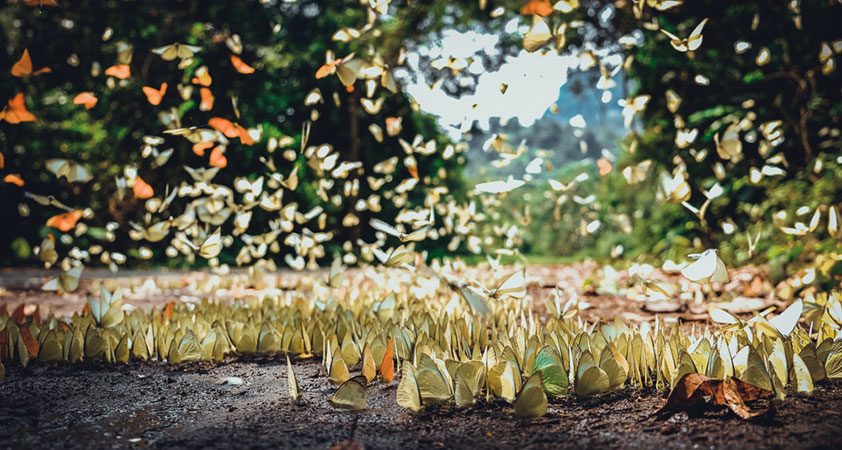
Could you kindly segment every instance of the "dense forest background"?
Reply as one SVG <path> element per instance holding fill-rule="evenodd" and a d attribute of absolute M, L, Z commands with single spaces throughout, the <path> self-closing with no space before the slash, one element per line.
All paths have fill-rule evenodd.
<path fill-rule="evenodd" d="M 0 8 L 0 67 L 11 68 L 27 48 L 35 69 L 50 67 L 51 72 L 17 78 L 5 69 L 0 76 L 4 101 L 22 92 L 36 122 L 0 125 L 0 151 L 4 156 L 3 176 L 17 174 L 26 185 L 5 182 L 0 189 L 5 231 L 0 237 L 0 264 L 38 264 L 31 248 L 56 229 L 18 224 L 43 224 L 57 211 L 32 202 L 25 192 L 55 196 L 59 201 L 95 211 L 71 245 L 128 248 L 129 264 L 143 264 L 128 233 L 108 233 L 150 221 L 143 202 L 131 195 L 119 195 L 115 181 L 129 166 L 159 192 L 190 178 L 182 167 L 208 167 L 208 155 L 198 156 L 184 137 L 162 134 L 165 129 L 206 123 L 217 116 L 262 132 L 252 146 L 234 139 L 225 149 L 227 164 L 214 181 L 231 186 L 238 177 L 253 179 L 269 165 L 284 178 L 296 170 L 301 186 L 283 198 L 303 211 L 322 206 L 332 238 L 327 253 L 349 250 L 357 240 L 374 240 L 370 217 L 392 218 L 405 205 L 382 200 L 383 210 L 352 211 L 352 205 L 377 193 L 364 181 L 378 162 L 404 154 L 394 135 L 380 143 L 369 130 L 372 124 L 385 129 L 385 117 L 403 117 L 400 137 L 410 141 L 417 135 L 436 141 L 438 150 L 452 144 L 460 151 L 446 159 L 441 151 L 417 157 L 422 188 L 405 196 L 409 206 L 423 207 L 430 188 L 447 186 L 442 202 L 477 202 L 489 218 L 471 229 L 490 250 L 500 243 L 531 256 L 675 260 L 690 252 L 716 246 L 731 264 L 772 263 L 773 271 L 812 263 L 826 281 L 841 274 L 842 264 L 831 256 L 839 251 L 838 209 L 842 200 L 839 121 L 842 105 L 839 69 L 841 7 L 836 1 L 723 3 L 710 0 L 683 3 L 679 8 L 661 10 L 657 1 L 584 1 L 570 13 L 554 13 L 552 21 L 580 22 L 566 31 L 567 42 L 561 53 L 604 52 L 622 56 L 622 66 L 595 65 L 571 76 L 558 102 L 565 113 L 575 103 L 595 105 L 602 89 L 615 93 L 606 118 L 598 109 L 583 110 L 588 126 L 578 128 L 551 112 L 529 128 L 493 120 L 490 129 L 471 128 L 460 146 L 402 88 L 420 76 L 443 81 L 441 88 L 456 96 L 472 89 L 471 73 L 427 68 L 398 78 L 397 95 L 383 95 L 382 110 L 370 115 L 360 107 L 363 85 L 348 90 L 336 76 L 315 78 L 328 50 L 340 55 L 375 52 L 385 65 L 397 67 L 402 54 L 435 43 L 445 29 L 503 35 L 494 53 L 476 55 L 490 72 L 521 50 L 521 40 L 532 16 L 520 14 L 526 4 L 550 2 L 392 2 L 390 13 L 376 17 L 377 31 L 346 42 L 334 36 L 343 27 L 361 28 L 368 20 L 366 6 L 354 1 L 286 2 L 108 1 L 67 0 L 61 9 L 11 1 Z M 345 160 L 363 163 L 346 181 L 358 180 L 360 188 L 351 194 L 340 181 L 326 199 L 318 194 L 319 177 L 298 149 L 306 121 L 312 121 L 308 142 L 329 145 Z M 89 167 L 94 179 L 85 184 L 59 180 L 44 167 L 48 158 L 65 158 Z M 511 176 L 530 181 L 524 186 L 490 202 L 470 190 L 477 183 Z M 179 61 L 164 61 L 151 50 L 177 42 L 201 47 L 186 67 L 174 71 Z M 442 237 L 418 244 L 433 256 L 475 254 L 475 250 Z M 501 135 L 511 148 L 528 147 L 524 154 L 502 168 L 491 164 L 499 155 L 484 144 Z M 706 18 L 699 49 L 679 52 L 660 28 L 684 39 Z M 143 150 L 145 136 L 164 136 L 156 151 L 174 149 L 168 164 L 159 165 Z M 175 265 L 193 262 L 151 248 L 153 263 Z M 159 105 L 151 105 L 141 87 L 169 86 Z M 278 213 L 256 209 L 250 234 L 268 231 L 259 227 Z M 104 74 L 108 66 L 127 64 L 133 76 L 122 80 Z M 99 101 L 90 110 L 72 101 L 81 92 L 91 92 Z M 411 170 L 401 164 L 382 190 L 393 189 Z M 209 87 L 191 83 L 201 67 L 214 78 Z M 200 89 L 207 87 L 215 98 L 214 108 L 201 107 Z M 239 247 L 232 245 L 220 257 L 220 262 L 234 264 Z M 256 70 L 246 75 L 234 66 L 233 54 Z M 317 87 L 323 100 L 305 107 L 305 98 Z M 541 170 L 523 177 L 534 158 L 541 158 Z M 178 214 L 188 201 L 179 197 L 167 213 Z M 597 83 L 609 71 L 615 83 Z M 520 21 L 514 33 L 505 26 L 510 20 Z M 350 212 L 359 220 L 343 223 Z M 292 250 L 280 247 L 277 258 Z"/>

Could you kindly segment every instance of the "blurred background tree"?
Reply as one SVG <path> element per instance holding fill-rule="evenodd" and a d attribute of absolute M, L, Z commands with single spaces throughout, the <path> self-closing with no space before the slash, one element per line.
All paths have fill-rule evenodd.
<path fill-rule="evenodd" d="M 443 90 L 455 97 L 475 89 L 480 72 L 437 69 L 430 67 L 435 57 L 429 50 L 450 30 L 501 35 L 493 52 L 475 55 L 490 72 L 522 49 L 521 39 L 536 10 L 563 3 L 573 11 L 548 13 L 551 24 L 567 23 L 565 52 L 571 55 L 619 55 L 625 64 L 591 64 L 586 73 L 571 76 L 570 85 L 580 96 L 565 99 L 569 106 L 585 96 L 629 99 L 625 109 L 639 110 L 627 136 L 611 127 L 591 125 L 578 130 L 547 115 L 529 129 L 494 122 L 489 130 L 472 129 L 467 152 L 445 160 L 440 152 L 418 158 L 421 188 L 406 196 L 407 205 L 422 207 L 429 187 L 443 184 L 450 191 L 441 202 L 477 202 L 489 218 L 471 229 L 487 251 L 504 242 L 529 254 L 559 257 L 683 259 L 688 252 L 716 246 L 731 264 L 772 261 L 775 270 L 793 262 L 817 262 L 828 277 L 840 269 L 832 254 L 839 252 L 838 231 L 833 224 L 840 205 L 840 73 L 835 64 L 841 49 L 838 1 L 722 4 L 709 0 L 685 3 L 667 10 L 658 1 L 522 1 L 393 1 L 386 14 L 373 17 L 377 27 L 355 39 L 343 39 L 336 31 L 360 31 L 372 20 L 366 1 L 106 2 L 66 1 L 61 9 L 10 3 L 0 8 L 0 25 L 6 49 L 0 56 L 2 67 L 11 67 L 27 47 L 36 68 L 50 66 L 52 73 L 20 78 L 0 73 L 7 99 L 21 91 L 38 122 L 0 127 L 0 148 L 6 159 L 4 173 L 18 173 L 26 183 L 23 188 L 4 182 L 0 206 L 7 217 L 16 217 L 25 191 L 54 195 L 73 206 L 108 212 L 89 221 L 92 229 L 76 243 L 100 242 L 106 218 L 113 218 L 124 231 L 130 221 L 144 222 L 144 204 L 130 195 L 116 202 L 114 180 L 129 164 L 159 193 L 187 178 L 182 166 L 206 167 L 209 159 L 194 154 L 185 138 L 166 135 L 159 149 L 175 149 L 169 163 L 157 168 L 139 152 L 145 135 L 159 136 L 166 127 L 161 112 L 174 110 L 182 126 L 205 125 L 211 117 L 222 117 L 263 131 L 256 145 L 230 144 L 225 155 L 229 163 L 214 180 L 229 187 L 239 175 L 255 180 L 272 163 L 285 178 L 297 166 L 302 186 L 284 197 L 284 203 L 299 202 L 299 211 L 322 205 L 328 217 L 326 229 L 337 231 L 331 245 L 353 247 L 358 237 L 370 243 L 375 237 L 367 222 L 375 214 L 389 222 L 400 208 L 384 198 L 382 212 L 353 211 L 355 204 L 378 193 L 365 181 L 376 163 L 405 155 L 396 138 L 435 140 L 439 150 L 452 143 L 433 116 L 425 115 L 408 94 L 389 95 L 380 87 L 374 97 L 385 100 L 379 113 L 367 114 L 359 103 L 366 89 L 361 81 L 350 91 L 334 76 L 314 79 L 329 49 L 338 57 L 378 58 L 385 67 L 394 68 L 405 53 L 418 55 L 417 71 L 403 70 L 398 77 L 402 84 L 439 81 Z M 351 172 L 347 181 L 358 180 L 360 190 L 349 195 L 345 181 L 336 183 L 327 197 L 318 198 L 318 175 L 300 154 L 266 148 L 271 139 L 284 140 L 298 150 L 302 124 L 315 117 L 308 144 L 330 144 L 343 161 L 361 161 L 362 168 Z M 95 180 L 86 184 L 59 182 L 42 165 L 47 158 L 64 156 L 92 167 Z M 530 181 L 526 186 L 499 198 L 489 199 L 468 193 L 471 184 L 510 175 Z M 524 142 L 529 151 L 503 168 L 490 165 L 498 155 L 481 150 L 493 134 L 506 135 L 511 147 Z M 197 85 L 191 96 L 181 97 L 177 85 L 187 86 L 202 65 L 208 68 L 217 105 L 210 111 L 201 111 Z M 150 51 L 176 41 L 202 48 L 182 72 Z M 55 229 L 34 227 L 2 233 L 0 247 L 26 257 L 26 244 Z M 706 18 L 697 50 L 678 51 L 662 29 L 684 39 Z M 380 143 L 369 130 L 373 124 L 384 130 L 386 117 L 403 117 L 403 132 Z M 687 179 L 689 198 L 667 196 L 661 182 L 680 175 Z M 420 245 L 434 256 L 464 252 L 464 245 L 446 248 L 447 239 L 432 239 Z M 244 75 L 233 67 L 231 40 L 236 34 L 242 42 L 241 59 L 257 70 Z M 126 81 L 105 77 L 104 70 L 123 58 L 133 73 Z M 160 106 L 150 105 L 140 88 L 170 85 Z M 71 101 L 79 92 L 91 91 L 100 101 L 89 111 Z M 42 223 L 57 211 L 30 203 L 33 223 Z M 257 210 L 249 235 L 267 231 L 259 227 L 277 214 Z M 382 190 L 387 191 L 410 174 L 400 163 Z M 305 107 L 305 97 L 318 87 L 323 101 Z M 221 262 L 234 262 L 236 244 L 221 255 Z M 118 235 L 113 249 L 129 248 L 127 236 Z M 704 205 L 712 197 L 700 220 L 689 208 Z M 543 158 L 540 173 L 529 173 L 536 158 Z M 17 261 L 11 252 L 3 254 L 1 264 Z M 342 225 L 352 211 L 359 221 Z M 166 261 L 158 248 L 154 261 Z M 466 180 L 461 168 L 470 159 Z M 231 102 L 236 96 L 239 120 Z"/>
<path fill-rule="evenodd" d="M 291 161 L 283 157 L 283 149 L 267 150 L 267 142 L 291 136 L 290 148 L 297 149 L 303 124 L 318 115 L 311 128 L 309 143 L 331 145 L 345 161 L 362 161 L 362 168 L 348 177 L 361 185 L 356 197 L 366 200 L 374 192 L 364 180 L 376 163 L 404 153 L 396 138 L 386 135 L 381 145 L 368 130 L 373 123 L 385 130 L 384 117 L 403 117 L 401 136 L 410 141 L 417 134 L 436 141 L 440 150 L 450 142 L 438 132 L 434 119 L 417 111 L 404 95 L 374 95 L 385 100 L 379 114 L 366 114 L 359 102 L 366 93 L 360 82 L 350 93 L 335 76 L 315 80 L 316 70 L 325 63 L 326 50 L 335 49 L 339 57 L 352 52 L 371 53 L 372 38 L 343 43 L 333 40 L 334 33 L 342 27 L 360 28 L 367 22 L 366 9 L 350 1 L 261 2 L 250 0 L 226 2 L 166 1 L 143 2 L 74 0 L 62 2 L 62 8 L 26 6 L 23 2 L 9 3 L 0 8 L 3 48 L 0 65 L 10 68 L 27 48 L 36 67 L 50 66 L 51 73 L 19 79 L 5 70 L 0 75 L 5 100 L 22 91 L 28 108 L 38 117 L 36 122 L 0 126 L 0 146 L 5 157 L 5 172 L 18 174 L 26 183 L 22 188 L 5 182 L 2 186 L 2 212 L 16 218 L 19 204 L 30 204 L 31 223 L 45 223 L 47 218 L 62 211 L 36 205 L 24 197 L 24 192 L 53 196 L 74 208 L 90 207 L 95 213 L 87 233 L 75 242 L 83 247 L 95 243 L 122 250 L 130 246 L 126 233 L 117 234 L 115 243 L 103 243 L 105 220 L 113 220 L 125 231 L 131 221 L 144 223 L 144 202 L 129 194 L 117 201 L 115 180 L 128 165 L 160 194 L 189 178 L 181 166 L 208 167 L 208 157 L 195 155 L 189 142 L 181 136 L 161 135 L 166 128 L 174 128 L 173 115 L 180 126 L 205 126 L 211 117 L 222 117 L 250 128 L 262 128 L 262 140 L 250 146 L 232 142 L 226 150 L 227 165 L 213 181 L 230 187 L 236 177 L 256 178 L 271 163 L 286 177 L 297 165 L 302 187 L 284 196 L 284 203 L 299 202 L 300 212 L 319 204 L 327 214 L 327 229 L 337 230 L 336 243 L 360 238 L 373 239 L 367 223 L 372 211 L 358 212 L 359 224 L 344 226 L 340 223 L 356 202 L 346 197 L 340 204 L 317 198 L 315 175 L 299 153 Z M 377 37 L 387 64 L 395 65 L 404 41 L 431 35 L 445 25 L 442 2 L 423 2 L 392 17 Z M 429 156 L 417 156 L 422 185 L 435 185 L 443 173 L 453 194 L 461 193 L 459 158 L 443 159 L 440 152 Z M 30 253 L 26 244 L 57 230 L 46 227 L 21 229 L 8 222 L 9 230 L 0 237 L 0 264 L 9 264 Z M 66 183 L 44 169 L 47 158 L 67 158 L 89 167 L 94 177 L 90 183 Z M 177 61 L 164 61 L 151 50 L 177 42 L 201 47 L 184 71 L 176 70 Z M 160 167 L 140 154 L 145 136 L 162 136 L 165 140 L 158 148 L 175 150 L 168 162 Z M 190 82 L 203 65 L 212 77 L 213 110 L 200 110 L 199 86 Z M 241 74 L 231 63 L 233 38 L 238 38 L 243 50 L 236 56 L 255 68 L 254 74 Z M 141 88 L 146 85 L 157 88 L 164 82 L 169 87 L 159 106 L 149 104 Z M 105 75 L 106 68 L 119 63 L 129 64 L 132 76 L 122 81 Z M 259 227 L 276 215 L 256 210 L 250 235 L 268 231 Z M 91 92 L 99 101 L 89 110 L 72 101 L 81 92 Z M 387 191 L 407 176 L 406 168 L 402 164 L 381 189 Z M 324 99 L 311 107 L 305 107 L 305 96 L 317 87 Z M 382 217 L 388 221 L 394 218 L 397 208 L 384 199 Z M 425 194 L 419 188 L 410 195 L 410 204 L 421 205 Z M 178 215 L 184 206 L 178 199 L 165 215 Z M 236 247 L 222 254 L 222 262 L 232 263 Z M 330 195 L 344 195 L 342 183 L 337 183 Z M 194 89 L 191 95 L 180 96 L 178 86 Z M 156 250 L 155 261 L 166 262 L 161 252 Z M 235 117 L 233 98 L 238 106 L 239 118 Z"/>
<path fill-rule="evenodd" d="M 704 193 L 718 183 L 724 192 L 712 201 L 703 220 L 693 220 L 694 214 L 676 203 L 654 201 L 650 207 L 629 212 L 634 220 L 633 235 L 640 249 L 676 259 L 689 250 L 718 246 L 728 262 L 736 264 L 776 260 L 777 266 L 797 258 L 811 262 L 819 254 L 839 250 L 838 231 L 834 231 L 831 215 L 838 210 L 842 198 L 839 124 L 842 111 L 842 73 L 835 68 L 840 48 L 842 9 L 837 2 L 744 2 L 728 4 L 712 1 L 694 1 L 664 12 L 652 11 L 643 25 L 643 43 L 626 49 L 633 58 L 627 72 L 636 87 L 633 94 L 652 96 L 641 116 L 643 129 L 633 140 L 636 151 L 622 156 L 623 163 L 630 165 L 650 158 L 654 163 L 648 182 L 653 187 L 661 170 L 684 173 L 692 189 L 688 203 L 699 208 L 706 200 Z M 684 39 L 703 19 L 707 19 L 698 50 L 678 52 L 658 27 Z M 629 33 L 640 26 L 629 7 L 618 9 L 618 27 Z M 749 252 L 748 238 L 759 239 L 756 250 Z"/>

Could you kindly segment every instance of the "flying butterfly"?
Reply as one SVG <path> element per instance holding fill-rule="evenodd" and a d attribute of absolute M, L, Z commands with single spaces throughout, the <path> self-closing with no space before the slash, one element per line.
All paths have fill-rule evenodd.
<path fill-rule="evenodd" d="M 706 17 L 694 28 L 688 38 L 682 39 L 671 33 L 661 29 L 661 32 L 670 38 L 670 43 L 675 50 L 682 52 L 694 51 L 698 49 L 702 43 L 703 37 L 702 32 L 704 27 L 708 20 Z"/>
<path fill-rule="evenodd" d="M 715 282 L 724 283 L 728 283 L 730 280 L 727 269 L 724 263 L 718 255 L 716 249 L 709 249 L 700 254 L 688 255 L 698 259 L 680 271 L 682 275 L 692 281 L 700 283 Z"/>
<path fill-rule="evenodd" d="M 534 15 L 530 29 L 524 35 L 523 44 L 524 48 L 527 52 L 532 53 L 541 49 L 550 43 L 554 44 L 557 50 L 563 49 L 566 41 L 565 35 L 567 27 L 567 23 L 562 23 L 552 29 L 548 21 L 539 15 Z"/>
<path fill-rule="evenodd" d="M 152 52 L 160 56 L 164 61 L 171 61 L 177 58 L 184 60 L 193 57 L 195 53 L 200 51 L 201 47 L 182 44 L 175 42 L 176 43 L 153 49 Z"/>
<path fill-rule="evenodd" d="M 59 179 L 63 177 L 70 183 L 80 182 L 83 183 L 90 181 L 93 177 L 90 171 L 84 166 L 78 163 L 64 159 L 48 159 L 45 163 L 45 167 Z"/>
<path fill-rule="evenodd" d="M 51 71 L 50 67 L 45 67 L 33 72 L 33 67 L 30 55 L 27 48 L 24 51 L 21 57 L 13 66 L 11 70 L 11 74 L 16 77 L 20 77 L 37 76 L 46 73 L 50 73 Z"/>

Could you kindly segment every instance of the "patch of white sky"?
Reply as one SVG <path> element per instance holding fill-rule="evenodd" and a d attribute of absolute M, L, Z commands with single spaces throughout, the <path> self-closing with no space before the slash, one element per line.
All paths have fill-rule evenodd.
<path fill-rule="evenodd" d="M 567 82 L 569 73 L 580 68 L 583 63 L 578 55 L 551 51 L 529 53 L 522 49 L 517 55 L 507 57 L 497 71 L 487 71 L 480 58 L 473 58 L 473 62 L 464 69 L 479 76 L 473 93 L 459 97 L 450 96 L 442 89 L 431 89 L 429 81 L 420 76 L 417 81 L 406 86 L 406 90 L 421 106 L 423 110 L 439 117 L 439 125 L 455 139 L 474 122 L 482 129 L 488 130 L 490 118 L 496 117 L 504 122 L 516 117 L 522 126 L 529 126 L 545 115 L 546 111 L 558 100 L 561 87 Z M 443 39 L 435 46 L 418 48 L 418 53 L 409 54 L 408 68 L 420 75 L 419 66 L 423 61 L 444 57 L 468 59 L 480 52 L 495 53 L 499 36 L 472 31 L 464 32 L 448 30 L 443 33 Z M 607 65 L 616 66 L 622 63 L 622 56 L 604 49 L 593 49 L 593 53 Z M 507 33 L 523 33 L 529 28 L 513 18 L 504 28 Z M 600 96 L 603 103 L 616 102 L 609 90 Z M 560 110 L 575 113 L 575 105 L 559 104 Z M 508 86 L 504 94 L 500 89 L 503 83 Z"/>

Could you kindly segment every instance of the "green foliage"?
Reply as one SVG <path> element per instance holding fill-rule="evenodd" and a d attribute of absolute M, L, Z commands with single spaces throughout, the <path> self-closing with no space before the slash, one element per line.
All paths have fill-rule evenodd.
<path fill-rule="evenodd" d="M 78 0 L 58 8 L 35 8 L 12 2 L 0 7 L 0 33 L 13 51 L 0 53 L 0 67 L 9 68 L 27 47 L 35 68 L 50 66 L 53 72 L 35 77 L 15 78 L 4 68 L 0 81 L 7 88 L 2 101 L 18 92 L 25 92 L 27 108 L 37 116 L 37 122 L 16 125 L 0 124 L 0 148 L 5 157 L 5 173 L 17 173 L 27 182 L 23 188 L 4 183 L 1 187 L 0 211 L 8 217 L 18 217 L 18 204 L 27 203 L 23 191 L 53 196 L 74 208 L 89 208 L 96 213 L 87 223 L 88 232 L 73 243 L 84 248 L 95 243 L 119 251 L 135 246 L 125 232 L 117 233 L 112 242 L 91 231 L 114 220 L 124 232 L 132 223 L 148 223 L 144 203 L 129 191 L 120 197 L 114 181 L 130 166 L 161 195 L 189 178 L 182 167 L 208 167 L 208 157 L 195 154 L 186 138 L 160 134 L 168 127 L 205 125 L 211 117 L 223 117 L 249 128 L 262 128 L 262 140 L 250 147 L 233 140 L 225 152 L 228 164 L 213 181 L 231 187 L 236 176 L 254 179 L 267 171 L 265 163 L 272 163 L 285 177 L 298 164 L 301 186 L 284 197 L 284 203 L 298 202 L 301 212 L 320 204 L 328 215 L 327 228 L 340 230 L 333 240 L 338 243 L 358 238 L 373 239 L 366 226 L 370 213 L 359 213 L 361 226 L 346 228 L 340 222 L 354 204 L 353 197 L 337 205 L 319 198 L 315 190 L 316 175 L 300 156 L 292 162 L 282 157 L 283 149 L 266 152 L 269 139 L 292 135 L 298 148 L 302 124 L 317 110 L 320 118 L 312 124 L 310 144 L 329 144 L 340 153 L 343 161 L 362 161 L 364 175 L 379 161 L 403 154 L 395 136 L 379 144 L 367 130 L 370 124 L 383 125 L 384 117 L 404 116 L 402 137 L 410 140 L 417 134 L 436 139 L 442 149 L 448 141 L 438 133 L 434 119 L 412 110 L 409 100 L 402 95 L 388 95 L 379 115 L 367 115 L 358 104 L 365 88 L 360 83 L 349 93 L 334 75 L 317 81 L 313 75 L 325 61 L 325 51 L 369 53 L 370 38 L 343 45 L 330 39 L 341 26 L 361 27 L 366 21 L 366 9 L 345 1 L 264 4 L 258 1 L 206 2 L 187 1 L 105 2 Z M 444 25 L 440 20 L 418 25 L 429 13 L 441 19 L 443 4 L 432 2 L 393 16 L 385 28 L 389 64 L 394 64 L 404 39 L 420 39 Z M 418 156 L 419 172 L 430 176 L 421 185 L 438 184 L 439 168 L 447 175 L 452 192 L 460 194 L 461 165 L 455 159 L 444 160 L 438 155 Z M 47 158 L 65 158 L 82 163 L 92 171 L 94 179 L 86 184 L 59 181 L 43 167 Z M 176 68 L 178 61 L 164 61 L 150 50 L 175 42 L 199 46 L 201 50 L 183 71 Z M 140 154 L 144 136 L 163 136 L 166 142 L 158 148 L 175 150 L 168 163 L 158 168 Z M 210 88 L 216 99 L 212 111 L 199 110 L 199 86 L 191 83 L 199 66 L 206 66 L 213 80 Z M 226 40 L 238 33 L 245 48 L 239 57 L 257 70 L 252 75 L 241 74 L 233 69 Z M 0 236 L 0 248 L 9 249 L 11 241 L 20 235 L 32 243 L 56 229 L 23 228 Z M 150 105 L 141 86 L 158 87 L 166 81 L 169 87 L 160 106 Z M 124 81 L 103 75 L 106 68 L 121 61 L 130 64 L 132 76 Z M 47 218 L 62 211 L 29 203 L 32 208 L 28 223 L 45 223 Z M 256 209 L 249 235 L 269 231 L 261 227 L 277 215 Z M 72 101 L 80 92 L 92 92 L 99 101 L 90 111 Z M 311 108 L 303 106 L 306 93 L 317 87 L 323 92 L 324 102 Z M 407 176 L 402 164 L 383 190 L 390 189 Z M 391 220 L 398 208 L 384 200 L 382 218 Z M 373 193 L 360 173 L 361 189 L 355 197 L 366 199 Z M 219 257 L 221 262 L 233 263 L 237 245 Z M 185 201 L 178 198 L 167 214 L 181 214 Z M 179 95 L 178 86 L 192 86 L 195 91 L 185 99 Z M 410 195 L 409 206 L 423 204 L 423 194 Z M 14 255 L 3 250 L 0 263 L 10 263 Z M 120 47 L 126 43 L 133 48 L 120 59 Z M 155 261 L 164 261 L 163 249 L 155 249 Z M 236 98 L 239 116 L 235 114 L 231 98 Z M 339 182 L 331 196 L 343 190 Z M 334 106 L 333 93 L 342 104 Z M 106 40 L 105 29 L 113 30 Z"/>
<path fill-rule="evenodd" d="M 838 38 L 839 7 L 830 3 L 800 1 L 800 10 L 781 4 L 772 8 L 765 4 L 737 3 L 726 6 L 715 1 L 697 1 L 656 15 L 656 20 L 663 28 L 683 37 L 704 18 L 709 18 L 699 50 L 682 54 L 671 47 L 668 38 L 658 31 L 644 31 L 644 43 L 627 51 L 635 58 L 627 73 L 639 88 L 634 94 L 652 96 L 642 116 L 643 131 L 637 140 L 637 152 L 623 158 L 628 165 L 647 159 L 654 160 L 652 179 L 661 171 L 685 170 L 693 193 L 689 203 L 698 207 L 706 199 L 701 193 L 719 182 L 725 193 L 712 202 L 703 222 L 679 205 L 654 200 L 641 190 L 608 189 L 609 203 L 626 203 L 634 222 L 630 248 L 672 258 L 696 249 L 716 246 L 730 263 L 762 262 L 786 253 L 788 260 L 812 261 L 816 254 L 839 250 L 827 241 L 828 206 L 839 205 L 842 191 L 836 159 L 842 146 L 839 130 L 842 73 L 838 69 L 824 74 L 819 56 L 821 45 Z M 743 154 L 729 160 L 718 156 L 714 138 L 732 124 L 738 124 Z M 803 237 L 781 234 L 779 227 L 793 227 L 798 220 L 806 223 L 818 208 L 821 215 L 820 226 Z M 677 131 L 698 129 L 696 141 L 683 149 L 675 141 Z M 682 101 L 673 114 L 668 107 L 667 90 L 674 91 Z M 760 241 L 752 258 L 748 251 L 747 234 L 760 234 Z M 758 177 L 764 165 L 782 168 L 786 174 Z M 780 121 L 780 139 L 764 131 L 764 126 Z M 739 40 L 752 44 L 742 55 L 734 47 Z M 726 234 L 722 224 L 731 221 L 737 226 L 735 234 Z M 633 202 L 629 195 L 646 197 L 647 208 Z M 629 30 L 637 24 L 628 16 L 619 18 Z M 708 78 L 709 86 L 695 82 L 697 74 Z M 769 62 L 757 58 L 768 48 Z M 787 252 L 797 245 L 804 245 L 804 251 Z M 804 206 L 809 212 L 795 213 Z M 645 191 L 655 187 L 651 181 Z M 787 214 L 782 221 L 779 210 Z"/>

